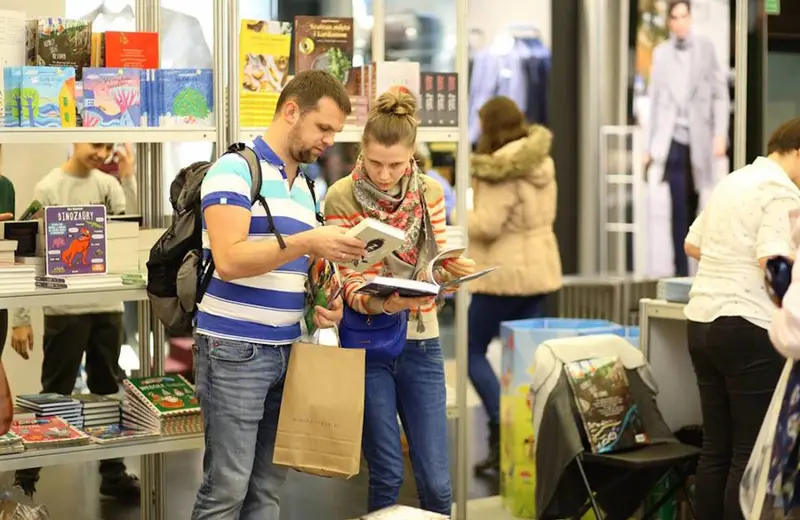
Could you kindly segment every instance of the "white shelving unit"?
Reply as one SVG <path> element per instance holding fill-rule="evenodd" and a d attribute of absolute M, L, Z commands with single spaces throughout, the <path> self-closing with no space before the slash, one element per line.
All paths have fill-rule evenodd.
<path fill-rule="evenodd" d="M 229 89 L 224 76 L 238 77 L 238 60 L 229 58 L 238 56 L 239 13 L 237 0 L 214 0 L 214 74 L 215 128 L 183 127 L 139 128 L 42 128 L 22 129 L 0 128 L 0 145 L 114 142 L 137 143 L 137 168 L 140 190 L 140 212 L 147 227 L 162 227 L 165 219 L 162 170 L 163 162 L 161 144 L 183 142 L 214 142 L 217 155 L 233 141 L 251 141 L 265 129 L 239 129 L 238 110 L 228 109 L 238 106 L 238 89 Z M 0 456 L 0 472 L 27 468 L 79 463 L 117 457 L 142 456 L 140 477 L 142 486 L 141 519 L 162 520 L 166 517 L 163 491 L 166 487 L 163 453 L 203 448 L 203 435 L 194 434 L 137 440 L 115 445 L 94 445 L 54 449 L 31 450 L 21 453 Z M 95 302 L 110 303 L 125 301 L 139 301 L 139 354 L 142 376 L 163 372 L 164 360 L 164 330 L 151 314 L 145 289 L 126 286 L 99 290 L 52 290 L 40 289 L 23 293 L 0 293 L 0 309 Z M 456 473 L 454 495 L 457 511 L 467 511 L 467 476 L 468 470 L 466 421 L 458 419 L 466 417 L 467 367 L 467 316 L 468 296 L 462 292 L 457 297 L 456 345 L 458 374 L 454 397 L 448 399 L 448 418 L 457 420 Z M 421 141 L 458 143 L 456 170 L 458 227 L 465 230 L 467 216 L 466 195 L 469 184 L 468 164 L 470 149 L 466 127 L 420 128 L 418 136 Z M 459 85 L 459 120 L 465 126 L 467 119 L 467 96 L 466 75 L 468 69 L 466 11 L 466 0 L 457 0 L 459 51 L 457 71 L 461 74 Z M 136 30 L 161 32 L 160 0 L 136 0 Z M 373 0 L 374 25 L 372 46 L 373 60 L 383 60 L 385 0 Z M 360 142 L 361 128 L 349 126 L 335 138 L 339 142 Z"/>
<path fill-rule="evenodd" d="M 422 142 L 457 142 L 459 137 L 458 132 L 458 128 L 452 127 L 430 127 L 418 129 L 417 138 Z M 362 132 L 361 127 L 349 125 L 342 132 L 336 135 L 335 141 L 341 143 L 357 143 L 361 141 Z M 264 134 L 266 129 L 242 129 L 239 133 L 239 140 L 243 142 L 252 142 L 253 139 Z"/>
<path fill-rule="evenodd" d="M 111 304 L 126 301 L 147 301 L 146 291 L 142 288 L 127 286 L 86 290 L 75 289 L 63 290 L 58 290 L 38 288 L 33 291 L 20 293 L 6 293 L 0 292 L 0 309 L 7 309 L 17 307 L 40 307 L 54 304 L 63 305 L 80 305 L 90 301 L 97 304 Z"/>
<path fill-rule="evenodd" d="M 702 424 L 702 419 L 697 381 L 688 351 L 686 331 L 686 319 L 684 315 L 684 304 L 668 302 L 664 300 L 642 299 L 640 303 L 640 346 L 650 365 L 659 388 L 657 403 L 667 424 L 673 432 L 684 426 Z"/>
<path fill-rule="evenodd" d="M 0 144 L 81 143 L 108 142 L 131 143 L 162 143 L 203 141 L 212 142 L 217 140 L 216 129 L 212 128 L 179 127 L 149 128 L 0 128 Z"/>
<path fill-rule="evenodd" d="M 193 434 L 151 438 L 128 441 L 124 443 L 112 445 L 89 444 L 89 445 L 52 449 L 29 450 L 21 453 L 0 456 L 0 472 L 14 471 L 22 469 L 84 463 L 114 458 L 120 458 L 151 455 L 179 451 L 200 449 L 204 446 L 203 434 Z"/>

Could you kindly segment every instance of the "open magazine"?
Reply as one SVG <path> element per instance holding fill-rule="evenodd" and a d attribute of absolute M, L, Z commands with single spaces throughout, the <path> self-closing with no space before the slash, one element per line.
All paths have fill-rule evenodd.
<path fill-rule="evenodd" d="M 429 264 L 427 270 L 427 281 L 422 281 L 399 278 L 376 276 L 355 292 L 380 297 L 388 297 L 397 292 L 402 297 L 413 297 L 439 296 L 449 290 L 458 288 L 462 284 L 486 275 L 494 271 L 496 267 L 488 268 L 466 276 L 451 280 L 442 284 L 435 283 L 433 274 L 437 268 L 441 267 L 449 260 L 459 258 L 465 252 L 465 248 L 454 248 L 439 253 Z"/>

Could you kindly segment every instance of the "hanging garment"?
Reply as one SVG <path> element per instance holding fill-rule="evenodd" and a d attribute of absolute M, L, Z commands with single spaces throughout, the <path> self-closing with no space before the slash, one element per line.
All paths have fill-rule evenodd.
<path fill-rule="evenodd" d="M 547 88 L 549 79 L 550 53 L 538 38 L 522 39 L 507 37 L 499 39 L 491 46 L 476 54 L 472 62 L 472 69 L 469 80 L 469 114 L 468 125 L 471 142 L 476 143 L 480 135 L 479 109 L 494 96 L 506 96 L 513 100 L 525 114 L 529 123 L 545 124 L 547 119 Z"/>

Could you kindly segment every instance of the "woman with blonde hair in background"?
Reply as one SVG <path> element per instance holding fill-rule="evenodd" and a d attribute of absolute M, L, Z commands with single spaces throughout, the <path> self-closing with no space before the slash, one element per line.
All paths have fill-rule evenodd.
<path fill-rule="evenodd" d="M 362 273 L 354 271 L 351 264 L 338 266 L 344 281 L 345 317 L 340 332 L 343 346 L 347 346 L 343 331 L 350 312 L 374 322 L 395 315 L 407 328 L 407 336 L 402 335 L 397 355 L 379 357 L 367 349 L 363 451 L 369 470 L 369 511 L 379 510 L 396 503 L 403 480 L 404 464 L 398 413 L 407 437 L 421 509 L 450 516 L 452 503 L 446 416 L 446 390 L 442 349 L 440 345 L 436 301 L 432 298 L 405 298 L 395 294 L 387 298 L 358 294 L 357 290 L 376 275 L 409 279 L 424 279 L 428 264 L 445 243 L 445 205 L 442 189 L 438 182 L 422 173 L 413 158 L 417 135 L 416 104 L 414 97 L 406 92 L 394 90 L 380 95 L 370 111 L 363 133 L 361 154 L 352 173 L 329 188 L 325 208 L 328 224 L 351 228 L 368 217 L 405 231 L 405 242 L 400 248 Z M 437 283 L 474 272 L 474 261 L 459 257 L 434 273 Z"/>
<path fill-rule="evenodd" d="M 499 470 L 500 383 L 486 356 L 489 343 L 500 334 L 500 322 L 543 316 L 546 295 L 561 289 L 562 273 L 558 244 L 553 229 L 557 204 L 557 191 L 554 164 L 549 155 L 552 136 L 549 130 L 539 125 L 528 126 L 522 112 L 512 100 L 506 97 L 495 97 L 487 102 L 479 112 L 482 133 L 471 166 L 474 207 L 468 217 L 469 251 L 479 269 L 497 266 L 498 270 L 491 276 L 471 281 L 472 298 L 469 311 L 469 377 L 489 416 L 489 457 L 475 466 L 476 473 Z"/>

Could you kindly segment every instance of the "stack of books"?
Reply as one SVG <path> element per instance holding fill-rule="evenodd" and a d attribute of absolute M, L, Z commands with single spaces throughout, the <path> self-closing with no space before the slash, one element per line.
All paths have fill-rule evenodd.
<path fill-rule="evenodd" d="M 0 238 L 0 264 L 13 264 L 15 261 L 15 255 L 17 248 L 17 240 L 12 240 L 4 239 Z"/>
<path fill-rule="evenodd" d="M 32 421 L 15 421 L 12 425 L 11 431 L 22 439 L 25 449 L 40 449 L 60 447 L 65 447 L 89 444 L 90 440 L 88 435 L 58 417 L 53 417 L 48 419 L 39 419 Z"/>
<path fill-rule="evenodd" d="M 22 440 L 18 435 L 11 431 L 10 431 L 4 435 L 0 436 L 0 455 L 4 455 L 21 452 L 25 450 L 24 444 Z"/>
<path fill-rule="evenodd" d="M 71 397 L 53 393 L 37 394 L 21 395 L 17 397 L 17 406 L 31 411 L 35 413 L 36 419 L 41 420 L 46 420 L 58 417 L 65 420 L 70 424 L 78 428 L 82 428 L 83 424 L 82 407 L 79 401 Z"/>
<path fill-rule="evenodd" d="M 193 386 L 181 375 L 164 375 L 149 377 L 128 379 L 124 381 L 123 416 L 122 427 L 141 431 L 156 432 L 162 435 L 169 435 L 198 433 L 202 431 L 202 421 L 199 404 Z"/>
<path fill-rule="evenodd" d="M 119 424 L 121 417 L 121 403 L 118 399 L 108 396 L 102 396 L 94 394 L 76 394 L 71 396 L 79 402 L 81 407 L 82 423 L 84 429 L 110 426 Z"/>
<path fill-rule="evenodd" d="M 0 264 L 0 295 L 31 292 L 35 290 L 35 282 L 36 270 L 35 266 L 29 265 L 22 265 L 10 263 L 6 264 Z"/>

